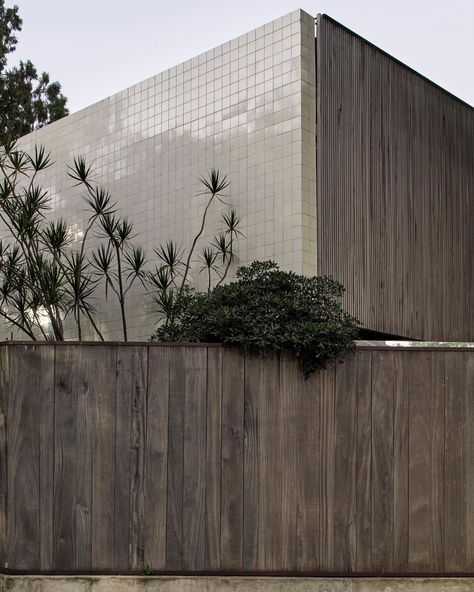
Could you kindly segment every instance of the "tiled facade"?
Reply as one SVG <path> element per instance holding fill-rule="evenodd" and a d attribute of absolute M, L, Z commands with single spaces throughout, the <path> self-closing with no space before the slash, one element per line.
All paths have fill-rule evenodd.
<path fill-rule="evenodd" d="M 71 232 L 80 238 L 87 216 L 79 189 L 74 187 L 66 172 L 74 157 L 81 154 L 93 165 L 96 180 L 110 191 L 124 215 L 134 222 L 137 239 L 151 255 L 153 248 L 171 238 L 188 246 L 200 223 L 205 199 L 195 195 L 200 189 L 198 178 L 214 167 L 227 174 L 231 182 L 229 201 L 242 219 L 243 236 L 238 243 L 238 262 L 245 263 L 258 259 L 275 259 L 282 268 L 304 273 L 314 273 L 316 256 L 315 143 L 316 108 L 315 93 L 315 33 L 313 17 L 298 10 L 119 93 L 25 137 L 22 142 L 27 149 L 41 142 L 51 153 L 56 164 L 43 174 L 42 182 L 53 198 L 53 216 L 61 216 L 71 222 Z M 129 300 L 128 313 L 131 338 L 149 338 L 153 328 L 153 320 L 139 291 Z M 108 339 L 118 339 L 121 335 L 118 311 L 114 305 L 103 304 L 103 329 Z M 216 205 L 211 212 L 205 239 L 210 239 L 220 227 L 219 219 L 226 206 Z"/>

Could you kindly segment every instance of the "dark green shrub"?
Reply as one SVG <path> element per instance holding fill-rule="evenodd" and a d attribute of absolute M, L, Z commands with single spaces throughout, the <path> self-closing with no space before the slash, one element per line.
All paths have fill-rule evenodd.
<path fill-rule="evenodd" d="M 340 354 L 352 350 L 359 325 L 358 321 L 343 310 L 339 300 L 345 288 L 331 277 L 307 277 L 279 270 L 277 265 L 271 261 L 257 262 L 236 270 L 237 281 L 216 287 L 207 293 L 200 293 L 188 288 L 177 302 L 173 322 L 159 326 L 151 339 L 156 341 L 221 342 L 255 349 L 290 350 L 301 360 L 303 371 L 307 375 L 317 369 L 323 368 Z"/>

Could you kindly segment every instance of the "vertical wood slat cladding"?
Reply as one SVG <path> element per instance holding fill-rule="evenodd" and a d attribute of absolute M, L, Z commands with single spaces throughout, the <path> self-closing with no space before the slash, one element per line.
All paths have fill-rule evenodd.
<path fill-rule="evenodd" d="M 325 16 L 318 18 L 317 35 L 317 273 L 335 276 L 346 288 L 345 305 L 367 328 L 415 338 L 458 341 L 474 339 L 474 311 L 471 301 L 474 285 L 473 233 L 474 221 L 474 110 Z"/>
<path fill-rule="evenodd" d="M 296 361 L 286 354 L 244 354 L 233 348 L 209 346 L 103 345 L 16 345 L 0 346 L 1 423 L 0 440 L 2 560 L 10 570 L 43 571 L 141 572 L 146 564 L 157 572 L 364 573 L 474 573 L 474 408 L 472 392 L 474 381 L 474 351 L 360 349 L 344 362 L 304 379 Z"/>

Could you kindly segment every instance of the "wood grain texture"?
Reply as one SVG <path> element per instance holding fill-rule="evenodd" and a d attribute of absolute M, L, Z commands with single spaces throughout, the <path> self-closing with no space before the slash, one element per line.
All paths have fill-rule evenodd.
<path fill-rule="evenodd" d="M 206 505 L 205 528 L 205 569 L 215 571 L 220 570 L 221 494 L 221 447 L 222 425 L 222 360 L 223 354 L 221 349 L 208 348 L 207 369 L 207 431 L 206 452 L 207 456 L 206 473 Z"/>
<path fill-rule="evenodd" d="M 132 408 L 134 376 L 133 349 L 117 348 L 116 371 L 117 388 L 116 399 L 115 420 L 116 430 L 115 453 L 114 514 L 114 555 L 113 566 L 114 570 L 119 572 L 130 568 L 130 496 L 132 457 Z"/>
<path fill-rule="evenodd" d="M 183 557 L 183 501 L 184 457 L 183 453 L 184 431 L 185 396 L 185 348 L 177 348 L 170 359 L 170 380 L 168 422 L 168 477 L 167 502 L 166 551 L 166 564 L 168 570 L 181 570 Z"/>
<path fill-rule="evenodd" d="M 260 557 L 264 557 L 264 563 L 260 565 L 260 569 L 271 572 L 282 570 L 282 485 L 281 438 L 282 428 L 279 355 L 272 353 L 264 355 L 264 362 L 262 370 L 262 385 L 259 402 L 259 458 L 260 472 L 259 501 L 259 544 L 263 546 L 260 550 Z"/>
<path fill-rule="evenodd" d="M 430 573 L 443 572 L 445 569 L 445 553 L 444 540 L 445 526 L 445 428 L 445 385 L 446 373 L 444 352 L 431 352 L 431 412 L 430 473 L 431 480 L 430 497 Z M 466 361 L 472 366 L 472 356 L 467 356 Z M 468 384 L 472 385 L 474 378 L 471 374 Z M 469 455 L 474 454 L 474 450 L 466 451 L 470 458 L 474 458 Z M 468 417 L 474 417 L 468 408 Z"/>
<path fill-rule="evenodd" d="M 297 410 L 296 415 L 297 445 L 297 529 L 296 533 L 297 541 L 297 571 L 322 571 L 323 547 L 321 523 L 323 510 L 322 505 L 322 493 L 323 489 L 322 480 L 321 412 L 323 398 L 320 373 L 313 373 L 306 380 L 297 366 L 293 371 L 296 382 L 296 398 Z"/>
<path fill-rule="evenodd" d="M 39 374 L 40 407 L 39 426 L 39 460 L 40 482 L 40 498 L 39 521 L 40 534 L 39 553 L 40 569 L 46 571 L 53 568 L 53 554 L 54 542 L 53 538 L 54 524 L 54 426 L 55 386 L 55 349 L 51 348 L 47 351 L 41 352 L 37 361 Z"/>
<path fill-rule="evenodd" d="M 7 503 L 8 481 L 7 456 L 7 419 L 8 411 L 7 407 L 9 392 L 10 373 L 9 366 L 9 349 L 5 347 L 0 347 L 0 569 L 4 566 L 7 561 Z"/>
<path fill-rule="evenodd" d="M 345 287 L 344 304 L 367 328 L 410 337 L 432 340 L 469 340 L 474 338 L 474 310 L 471 304 L 473 289 L 472 232 L 474 218 L 474 110 L 327 17 L 321 15 L 317 22 L 317 140 L 317 239 L 317 269 L 319 274 L 333 274 Z"/>
<path fill-rule="evenodd" d="M 410 525 L 409 532 L 409 538 L 408 571 L 428 571 L 430 563 L 430 513 L 431 489 L 431 354 L 427 352 L 415 352 L 406 362 L 410 392 L 409 411 L 409 431 L 410 443 L 408 467 L 409 471 L 409 499 L 408 516 Z"/>
<path fill-rule="evenodd" d="M 335 498 L 334 503 L 334 536 L 333 569 L 339 572 L 350 573 L 356 570 L 356 549 L 357 457 L 357 360 L 356 356 L 351 356 L 341 365 L 336 365 L 335 392 L 335 406 L 334 481 Z"/>
<path fill-rule="evenodd" d="M 410 445 L 410 427 L 411 411 L 410 406 L 417 395 L 411 381 L 412 357 L 414 361 L 416 356 L 405 352 L 400 352 L 394 359 L 394 404 L 393 473 L 393 494 L 394 498 L 393 515 L 393 564 L 396 570 L 402 572 L 407 571 L 409 567 L 409 533 L 410 529 L 409 520 L 409 477 L 410 461 L 409 457 Z M 417 454 L 412 445 L 411 452 Z"/>
<path fill-rule="evenodd" d="M 393 534 L 394 530 L 393 519 L 394 496 L 393 487 L 393 446 L 394 428 L 393 424 L 394 408 L 394 354 L 390 352 L 372 352 L 372 482 L 371 545 L 371 567 L 374 572 L 389 572 L 392 566 L 393 550 Z"/>
<path fill-rule="evenodd" d="M 221 570 L 228 571 L 241 570 L 243 561 L 243 499 L 244 431 L 244 355 L 238 348 L 229 348 L 223 360 L 222 409 L 222 451 L 221 486 Z"/>
<path fill-rule="evenodd" d="M 148 385 L 146 463 L 145 530 L 144 540 L 145 556 L 145 564 L 151 566 L 153 570 L 166 570 L 166 526 L 168 454 L 168 419 L 170 376 L 170 350 L 150 348 L 148 364 Z"/>
<path fill-rule="evenodd" d="M 297 361 L 288 354 L 244 354 L 235 348 L 56 345 L 51 346 L 23 345 L 0 347 L 0 362 L 9 374 L 0 378 L 6 401 L 0 402 L 6 417 L 6 497 L 3 502 L 9 536 L 5 543 L 9 569 L 44 571 L 132 571 L 140 574 L 147 563 L 155 572 L 343 573 L 467 573 L 474 568 L 474 504 L 470 495 L 474 482 L 474 353 L 470 351 L 380 350 L 358 351 L 343 363 L 304 378 Z"/>
<path fill-rule="evenodd" d="M 357 362 L 357 419 L 356 470 L 357 475 L 356 498 L 356 572 L 371 572 L 371 529 L 372 493 L 372 369 L 371 364 L 372 356 L 370 352 L 356 352 Z"/>
<path fill-rule="evenodd" d="M 298 389 L 300 370 L 290 354 L 282 353 L 280 363 L 280 389 L 279 393 L 281 421 L 280 434 L 281 492 L 281 564 L 279 568 L 283 571 L 294 572 L 297 568 L 297 521 L 298 497 L 298 406 L 301 393 Z"/>
<path fill-rule="evenodd" d="M 146 346 L 137 346 L 131 352 L 131 389 L 130 393 L 131 399 L 131 427 L 130 436 L 131 444 L 130 467 L 130 490 L 129 563 L 130 569 L 136 571 L 143 571 L 145 551 L 144 547 L 145 515 L 145 458 L 147 437 L 146 430 L 148 359 L 148 351 Z"/>
<path fill-rule="evenodd" d="M 117 353 L 116 348 L 104 346 L 96 360 L 93 370 L 90 403 L 94 411 L 92 419 L 93 424 L 92 439 L 92 510 L 91 521 L 93 526 L 91 543 L 92 563 L 98 570 L 106 569 L 114 563 L 115 517 L 114 513 L 115 509 L 114 499 L 115 489 L 115 466 L 117 374 Z"/>
<path fill-rule="evenodd" d="M 321 552 L 319 568 L 324 572 L 330 571 L 334 563 L 334 516 L 334 511 L 336 494 L 335 487 L 335 452 L 336 448 L 335 417 L 335 366 L 330 366 L 326 371 L 317 373 L 320 383 L 321 402 L 320 413 L 320 445 L 321 449 L 320 482 L 320 543 Z"/>
<path fill-rule="evenodd" d="M 188 571 L 203 571 L 205 564 L 205 550 L 206 472 L 207 456 L 206 452 L 207 434 L 207 350 L 203 348 L 189 348 L 185 354 L 185 402 L 184 419 L 183 468 L 184 479 L 183 492 L 183 570 Z"/>
<path fill-rule="evenodd" d="M 244 420 L 244 523 L 243 556 L 243 570 L 256 571 L 264 564 L 265 559 L 262 555 L 262 548 L 260 528 L 260 498 L 261 468 L 259 460 L 260 450 L 260 399 L 262 391 L 263 371 L 263 353 L 246 353 L 245 362 L 245 397 Z"/>
<path fill-rule="evenodd" d="M 69 347 L 58 345 L 56 349 L 55 380 L 54 474 L 54 539 L 53 562 L 66 570 L 80 569 L 84 570 L 91 569 L 92 555 L 91 547 L 92 479 L 92 416 L 93 410 L 90 397 L 91 383 L 94 373 L 96 354 L 91 348 L 79 346 Z"/>
<path fill-rule="evenodd" d="M 465 439 L 467 418 L 465 413 L 466 405 L 466 386 L 465 381 L 466 371 L 464 367 L 464 355 L 447 352 L 445 356 L 446 379 L 445 386 L 445 519 L 445 570 L 461 572 L 464 567 L 464 556 L 466 529 L 465 516 L 466 499 L 465 482 L 465 470 L 466 466 L 465 453 Z"/>
<path fill-rule="evenodd" d="M 8 515 L 7 563 L 18 566 L 18 569 L 40 569 L 50 564 L 52 557 L 52 485 L 53 467 L 51 454 L 52 438 L 54 383 L 54 350 L 38 348 L 32 345 L 16 347 L 14 355 L 15 363 L 10 369 L 10 382 L 6 405 L 8 409 L 7 433 L 8 467 L 7 475 Z"/>

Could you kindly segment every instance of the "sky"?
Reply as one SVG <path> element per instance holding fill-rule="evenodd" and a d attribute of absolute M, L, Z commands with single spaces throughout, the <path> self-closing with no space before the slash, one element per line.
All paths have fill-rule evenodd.
<path fill-rule="evenodd" d="M 159 0 L 74 0 L 5 0 L 6 5 L 18 4 L 23 23 L 17 49 L 8 64 L 12 65 L 20 59 L 30 59 L 40 71 L 47 70 L 52 79 L 60 82 L 72 113 L 93 103 L 296 9 L 301 8 L 312 15 L 326 13 L 400 60 L 470 104 L 474 106 L 474 0 L 452 0 L 448 3 L 437 0 L 317 0 L 310 2 L 303 0 L 173 0 L 166 2 Z"/>

